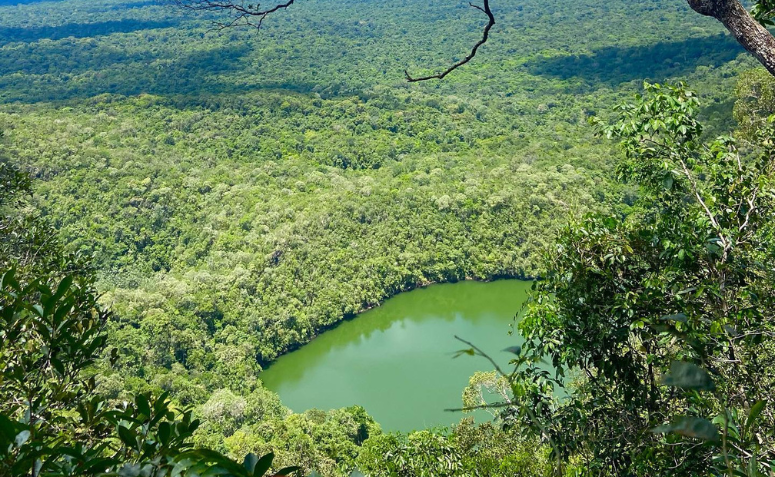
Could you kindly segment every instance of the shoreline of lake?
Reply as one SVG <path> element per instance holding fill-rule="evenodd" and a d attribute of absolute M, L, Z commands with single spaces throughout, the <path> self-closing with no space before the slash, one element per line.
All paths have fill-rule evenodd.
<path fill-rule="evenodd" d="M 443 408 L 460 407 L 460 396 L 470 377 L 477 371 L 491 371 L 491 365 L 485 360 L 465 357 L 452 361 L 453 352 L 465 346 L 454 339 L 455 335 L 463 336 L 491 353 L 505 365 L 510 357 L 498 353 L 505 348 L 522 342 L 519 336 L 507 334 L 528 295 L 532 282 L 522 280 L 466 281 L 417 288 L 397 295 L 365 313 L 372 315 L 369 319 L 343 321 L 337 326 L 292 353 L 283 355 L 259 375 L 267 389 L 277 392 L 284 404 L 298 413 L 308 409 L 335 409 L 360 404 L 387 430 L 404 431 L 452 425 L 464 415 L 444 413 Z"/>

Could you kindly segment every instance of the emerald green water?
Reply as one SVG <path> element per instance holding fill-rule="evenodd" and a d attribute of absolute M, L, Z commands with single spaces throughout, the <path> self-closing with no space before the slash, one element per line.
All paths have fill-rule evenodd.
<path fill-rule="evenodd" d="M 513 280 L 503 280 L 488 283 L 468 282 L 436 285 L 400 294 L 388 300 L 381 306 L 366 312 L 326 332 L 300 349 L 281 357 L 260 375 L 266 387 L 278 393 L 285 405 L 298 413 L 312 408 L 331 409 L 360 404 L 388 431 L 406 431 L 453 424 L 465 416 L 461 413 L 444 412 L 445 408 L 462 407 L 461 394 L 471 375 L 478 370 L 489 371 L 493 368 L 484 358 L 465 356 L 453 359 L 453 352 L 467 347 L 453 338 L 457 335 L 472 342 L 493 356 L 501 365 L 507 365 L 511 355 L 500 350 L 522 342 L 516 335 L 508 336 L 509 327 L 526 298 L 531 282 Z M 479 421 L 491 417 L 484 411 L 477 411 L 475 416 Z"/>

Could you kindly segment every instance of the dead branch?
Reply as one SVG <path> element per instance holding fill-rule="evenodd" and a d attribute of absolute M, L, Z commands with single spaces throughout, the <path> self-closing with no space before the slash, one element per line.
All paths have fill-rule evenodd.
<path fill-rule="evenodd" d="M 268 8 L 262 9 L 260 3 L 252 4 L 246 4 L 241 0 L 171 0 L 178 6 L 189 10 L 211 12 L 230 12 L 235 16 L 228 22 L 215 22 L 216 28 L 220 30 L 240 25 L 253 26 L 260 29 L 267 16 L 282 9 L 286 9 L 294 4 L 295 0 L 288 0 L 284 3 L 280 3 Z M 468 3 L 471 7 L 483 12 L 489 20 L 483 30 L 482 37 L 473 47 L 469 54 L 464 58 L 438 74 L 420 77 L 412 77 L 406 69 L 404 73 L 408 82 L 417 82 L 443 78 L 456 69 L 464 65 L 473 59 L 480 47 L 488 41 L 490 32 L 495 23 L 495 18 L 490 7 L 490 0 L 483 0 L 483 5 Z"/>
<path fill-rule="evenodd" d="M 412 77 L 406 69 L 405 76 L 408 82 L 415 82 L 426 81 L 432 79 L 442 79 L 456 69 L 464 65 L 473 59 L 480 47 L 488 41 L 490 31 L 495 24 L 495 18 L 492 12 L 489 4 L 489 0 L 483 0 L 483 5 L 481 6 L 469 3 L 470 6 L 485 13 L 488 18 L 488 22 L 483 31 L 482 37 L 474 46 L 469 54 L 463 59 L 459 61 L 440 73 L 432 75 L 420 77 Z"/>
<path fill-rule="evenodd" d="M 262 9 L 260 3 L 246 5 L 244 2 L 238 2 L 227 0 L 173 0 L 176 5 L 190 10 L 211 12 L 212 11 L 225 11 L 234 13 L 235 17 L 229 22 L 225 23 L 215 22 L 219 29 L 223 29 L 232 27 L 241 24 L 252 26 L 260 29 L 265 18 L 269 15 L 282 9 L 286 9 L 294 4 L 295 0 L 289 0 L 285 3 L 277 4 L 270 8 Z"/>

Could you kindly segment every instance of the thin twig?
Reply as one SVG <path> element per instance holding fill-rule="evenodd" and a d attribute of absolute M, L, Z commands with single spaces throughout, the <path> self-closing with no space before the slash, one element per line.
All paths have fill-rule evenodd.
<path fill-rule="evenodd" d="M 505 378 L 509 378 L 510 375 L 507 375 L 502 369 L 488 354 L 484 352 L 474 344 L 455 335 L 454 338 L 460 341 L 474 349 L 478 355 L 483 357 L 487 359 L 495 368 L 498 373 Z"/>
<path fill-rule="evenodd" d="M 501 403 L 484 404 L 480 405 L 470 406 L 459 408 L 448 408 L 444 410 L 447 412 L 463 412 L 483 409 L 496 408 L 500 408 L 505 407 L 514 406 L 514 404 L 510 402 L 499 402 Z"/>
<path fill-rule="evenodd" d="M 559 449 L 547 429 L 528 406 L 521 407 L 526 411 L 529 417 L 536 426 L 538 426 L 544 436 L 549 442 L 555 453 L 557 462 L 557 470 L 558 476 L 561 471 L 562 465 Z M 471 347 L 478 355 L 487 359 L 501 376 L 509 380 L 512 386 L 512 392 L 514 386 L 512 381 L 513 375 L 507 375 L 491 356 L 483 351 L 474 344 L 455 335 L 456 339 Z M 457 411 L 481 409 L 488 407 L 494 408 L 514 406 L 512 402 L 504 402 L 500 403 L 488 404 L 458 409 Z M 453 409 L 446 409 L 449 411 L 453 411 Z"/>
<path fill-rule="evenodd" d="M 270 8 L 266 9 L 261 9 L 259 2 L 255 5 L 250 4 L 246 6 L 242 3 L 228 0 L 223 1 L 211 0 L 173 0 L 175 4 L 183 8 L 198 11 L 231 11 L 238 15 L 231 21 L 226 23 L 214 22 L 218 29 L 224 29 L 232 27 L 243 21 L 246 25 L 253 26 L 260 30 L 265 18 L 269 15 L 282 9 L 286 9 L 294 4 L 295 0 L 289 0 L 284 3 L 277 4 Z"/>

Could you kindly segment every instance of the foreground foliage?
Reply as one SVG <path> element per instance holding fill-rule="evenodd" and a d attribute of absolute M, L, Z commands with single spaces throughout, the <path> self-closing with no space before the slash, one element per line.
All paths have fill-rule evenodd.
<path fill-rule="evenodd" d="M 26 175 L 4 162 L 0 164 L 0 183 L 2 187 L 0 234 L 3 252 L 0 268 L 0 475 L 19 476 L 160 476 L 207 475 L 264 476 L 272 465 L 273 453 L 260 458 L 248 453 L 242 466 L 215 451 L 193 448 L 191 438 L 200 424 L 191 411 L 174 409 L 166 393 L 154 398 L 147 394 L 137 394 L 131 402 L 111 403 L 98 393 L 93 366 L 105 347 L 107 340 L 104 327 L 110 313 L 99 305 L 93 276 L 75 256 L 65 254 L 50 237 L 52 231 L 37 217 L 18 213 L 31 187 Z M 37 227 L 21 231 L 15 227 L 19 220 Z M 35 229 L 48 231 L 49 240 L 39 241 Z M 278 475 L 291 474 L 298 467 L 279 469 Z"/>
<path fill-rule="evenodd" d="M 418 50 L 442 60 L 468 40 L 456 31 L 418 33 L 430 15 L 457 29 L 454 9 L 431 3 L 429 13 L 404 4 L 394 25 L 388 2 L 364 1 L 354 10 L 327 0 L 308 5 L 302 30 L 285 35 L 295 16 L 266 28 L 267 38 L 238 33 L 204 37 L 206 27 L 143 2 L 71 0 L 0 8 L 0 64 L 2 151 L 35 176 L 38 195 L 9 215 L 7 198 L 30 195 L 25 174 L 7 174 L 0 197 L 0 269 L 16 271 L 2 293 L 13 323 L 53 323 L 46 306 L 70 276 L 62 299 L 82 300 L 94 326 L 105 329 L 118 361 L 105 354 L 77 376 L 69 371 L 77 362 L 24 349 L 6 353 L 8 361 L 44 362 L 42 378 L 17 384 L 27 394 L 50 384 L 69 391 L 52 398 L 51 421 L 24 420 L 24 399 L 6 398 L 5 465 L 27 467 L 46 452 L 45 472 L 168 471 L 182 454 L 192 464 L 232 466 L 246 455 L 274 455 L 274 468 L 297 464 L 328 476 L 347 475 L 357 466 L 372 475 L 541 475 L 556 465 L 590 473 L 641 473 L 695 472 L 737 467 L 765 472 L 772 453 L 772 404 L 765 402 L 771 381 L 771 286 L 772 229 L 766 226 L 769 195 L 756 193 L 756 209 L 746 206 L 752 190 L 767 191 L 768 183 L 757 183 L 765 157 L 727 139 L 708 145 L 694 117 L 711 118 L 715 130 L 727 128 L 730 99 L 722 89 L 746 63 L 713 23 L 685 23 L 686 7 L 666 2 L 579 1 L 588 15 L 556 25 L 566 2 L 537 0 L 503 7 L 500 39 L 487 45 L 489 57 L 442 85 L 407 87 L 400 71 L 427 63 Z M 520 360 L 529 366 L 511 390 L 520 408 L 506 407 L 502 428 L 464 424 L 448 431 L 385 435 L 362 408 L 293 414 L 259 383 L 261 365 L 307 341 L 327 327 L 402 290 L 434 281 L 533 275 L 552 269 L 522 330 L 533 340 Z M 654 90 L 655 99 L 631 110 L 616 135 L 628 141 L 624 188 L 610 184 L 609 148 L 590 135 L 584 119 L 606 110 L 639 79 L 687 75 L 704 87 L 705 109 L 683 90 Z M 670 390 L 659 379 L 679 359 L 711 371 L 716 393 Z M 750 114 L 772 94 L 753 80 L 752 101 L 739 109 L 748 138 L 754 138 L 766 114 Z M 602 210 L 612 213 L 568 226 L 543 265 L 536 259 L 569 215 Z M 727 444 L 686 443 L 673 433 L 711 435 L 710 429 L 691 425 L 716 417 L 714 427 Z M 569 377 L 556 378 L 531 365 L 540 356 L 549 356 Z M 95 302 L 90 266 L 97 266 L 102 302 L 114 304 L 109 315 Z M 58 229 L 68 249 L 95 254 L 94 262 L 56 248 L 52 226 Z M 554 403 L 551 382 L 575 391 L 573 401 Z M 91 399 L 105 404 L 83 418 L 77 407 Z M 632 185 L 642 185 L 640 210 L 624 215 L 636 198 Z M 212 449 L 235 462 L 208 452 L 190 453 L 190 445 Z M 264 472 L 252 456 L 242 469 Z M 618 38 L 607 28 L 610 17 L 618 19 Z M 752 142 L 769 151 L 766 135 Z M 503 389 L 497 378 L 477 381 Z M 86 468 L 93 455 L 107 460 Z"/>
<path fill-rule="evenodd" d="M 519 328 L 527 342 L 516 362 L 520 367 L 511 378 L 515 412 L 507 415 L 516 424 L 532 427 L 563 461 L 575 456 L 583 461 L 587 472 L 609 475 L 661 475 L 721 473 L 756 476 L 771 473 L 775 451 L 771 430 L 775 424 L 771 396 L 775 380 L 772 374 L 775 297 L 772 278 L 775 146 L 771 122 L 758 131 L 754 142 L 741 147 L 727 136 L 708 143 L 703 142 L 696 95 L 680 86 L 646 85 L 646 96 L 620 108 L 621 120 L 603 131 L 610 137 L 620 138 L 625 157 L 618 168 L 621 179 L 638 185 L 641 195 L 635 212 L 626 216 L 595 216 L 568 226 L 559 237 L 558 244 L 546 258 L 549 275 L 540 284 Z M 554 374 L 536 368 L 533 363 L 547 357 L 557 370 Z M 558 402 L 551 397 L 559 388 L 571 391 L 571 398 Z"/>

